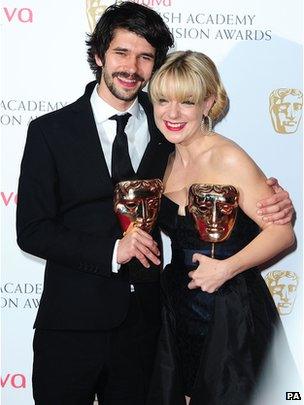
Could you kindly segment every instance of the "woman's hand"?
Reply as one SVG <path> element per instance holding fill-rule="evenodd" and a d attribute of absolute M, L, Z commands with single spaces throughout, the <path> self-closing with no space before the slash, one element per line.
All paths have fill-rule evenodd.
<path fill-rule="evenodd" d="M 226 262 L 225 260 L 221 260 L 213 259 L 207 256 L 197 253 L 193 255 L 192 262 L 199 262 L 199 265 L 197 269 L 188 273 L 189 277 L 192 279 L 188 286 L 189 289 L 201 288 L 201 290 L 210 293 L 217 291 L 229 278 L 229 273 Z"/>

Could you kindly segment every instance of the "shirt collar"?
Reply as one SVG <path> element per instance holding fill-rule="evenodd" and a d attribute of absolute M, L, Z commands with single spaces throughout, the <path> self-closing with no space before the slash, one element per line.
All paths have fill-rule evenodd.
<path fill-rule="evenodd" d="M 140 108 L 138 98 L 136 98 L 130 107 L 126 111 L 122 112 L 117 110 L 111 106 L 99 96 L 98 91 L 98 84 L 96 84 L 91 96 L 90 100 L 96 123 L 101 123 L 108 120 L 112 116 L 116 114 L 121 115 L 127 113 L 127 112 L 139 119 L 140 115 Z"/>

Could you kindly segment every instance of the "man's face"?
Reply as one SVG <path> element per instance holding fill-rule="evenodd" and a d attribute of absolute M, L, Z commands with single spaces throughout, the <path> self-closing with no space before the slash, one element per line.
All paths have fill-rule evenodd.
<path fill-rule="evenodd" d="M 270 288 L 272 295 L 279 313 L 282 315 L 286 315 L 291 312 L 294 304 L 296 294 L 297 284 L 297 280 L 286 276 L 277 279 L 275 282 L 271 283 Z"/>
<path fill-rule="evenodd" d="M 236 217 L 237 207 L 238 192 L 233 186 L 209 185 L 202 185 L 198 184 L 191 187 L 189 197 L 189 209 L 193 216 L 199 233 L 202 240 L 212 242 L 221 242 L 228 238 L 233 228 Z"/>
<path fill-rule="evenodd" d="M 102 67 L 102 75 L 100 85 L 98 91 L 100 96 L 112 106 L 118 110 L 127 108 L 133 101 L 136 97 L 139 91 L 146 85 L 152 74 L 155 56 L 155 49 L 143 38 L 134 33 L 124 29 L 117 29 L 108 49 L 102 62 L 96 55 L 96 63 Z"/>
<path fill-rule="evenodd" d="M 114 209 L 117 215 L 123 230 L 126 231 L 131 224 L 142 229 L 147 232 L 151 231 L 156 221 L 159 209 L 161 196 L 163 187 L 161 181 L 157 179 L 151 180 L 136 180 L 119 183 L 115 189 L 114 196 Z M 119 186 L 119 184 L 124 184 L 124 186 Z"/>
<path fill-rule="evenodd" d="M 274 127 L 277 132 L 282 133 L 292 133 L 296 132 L 302 115 L 302 111 L 303 101 L 302 96 L 292 95 L 294 94 L 289 94 L 284 97 L 271 106 L 271 115 Z"/>

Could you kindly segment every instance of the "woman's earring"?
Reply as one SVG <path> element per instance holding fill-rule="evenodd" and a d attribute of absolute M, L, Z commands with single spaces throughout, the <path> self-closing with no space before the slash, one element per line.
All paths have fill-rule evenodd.
<path fill-rule="evenodd" d="M 213 132 L 212 125 L 213 125 L 211 117 L 208 115 L 206 117 L 208 121 L 208 130 L 211 134 Z"/>
<path fill-rule="evenodd" d="M 207 128 L 209 133 L 212 133 L 213 132 L 212 125 L 212 120 L 210 116 L 206 115 L 206 117 L 204 114 L 201 124 L 201 128 L 202 132 L 205 132 L 206 130 L 206 124 L 205 122 L 207 118 Z"/>

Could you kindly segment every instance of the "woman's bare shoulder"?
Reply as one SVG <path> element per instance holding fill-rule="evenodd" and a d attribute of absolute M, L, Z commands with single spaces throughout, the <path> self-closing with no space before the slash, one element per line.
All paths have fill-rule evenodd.
<path fill-rule="evenodd" d="M 234 166 L 242 164 L 246 165 L 250 165 L 256 166 L 254 161 L 244 149 L 235 142 L 230 139 L 219 134 L 215 134 L 216 136 L 216 140 L 214 149 L 214 153 L 219 156 L 223 164 L 230 166 Z"/>

